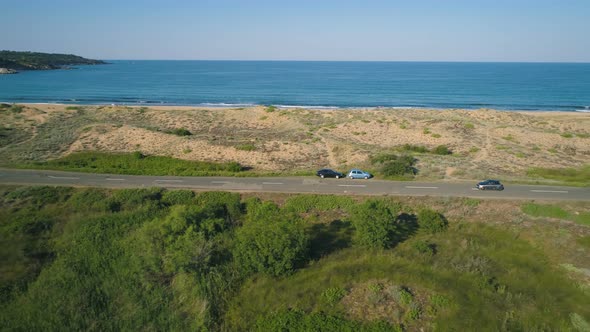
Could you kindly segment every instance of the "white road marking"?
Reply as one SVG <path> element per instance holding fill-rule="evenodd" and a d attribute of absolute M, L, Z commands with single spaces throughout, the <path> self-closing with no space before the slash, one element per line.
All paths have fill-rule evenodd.
<path fill-rule="evenodd" d="M 119 178 L 106 178 L 107 181 L 125 181 L 125 179 Z"/>
<path fill-rule="evenodd" d="M 568 193 L 568 191 L 564 191 L 548 190 L 530 190 L 531 192 L 548 193 Z"/>
<path fill-rule="evenodd" d="M 366 187 L 366 185 L 339 185 L 337 186 L 344 187 Z"/>
<path fill-rule="evenodd" d="M 154 182 L 185 182 L 182 180 L 154 180 Z"/>
<path fill-rule="evenodd" d="M 430 187 L 414 186 L 405 186 L 405 188 L 412 189 L 438 189 L 438 187 Z"/>
<path fill-rule="evenodd" d="M 261 184 L 266 185 L 282 185 L 285 183 L 275 182 L 264 182 Z"/>
<path fill-rule="evenodd" d="M 227 184 L 231 182 L 228 181 L 211 181 L 211 184 Z"/>
<path fill-rule="evenodd" d="M 51 176 L 52 175 L 48 176 L 49 178 L 58 179 L 75 180 L 81 179 L 77 177 L 67 177 Z"/>

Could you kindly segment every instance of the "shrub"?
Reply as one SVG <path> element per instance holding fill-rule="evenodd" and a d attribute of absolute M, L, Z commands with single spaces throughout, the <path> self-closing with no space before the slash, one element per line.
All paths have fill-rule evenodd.
<path fill-rule="evenodd" d="M 163 192 L 161 200 L 164 204 L 171 205 L 188 204 L 194 199 L 195 195 L 193 191 L 189 190 L 168 190 Z"/>
<path fill-rule="evenodd" d="M 388 248 L 393 244 L 393 240 L 397 232 L 397 225 L 396 223 L 398 211 L 392 211 L 388 205 L 383 200 L 378 200 L 370 199 L 359 205 L 351 212 L 351 222 L 355 229 L 354 240 L 358 245 L 373 248 Z"/>
<path fill-rule="evenodd" d="M 440 145 L 431 150 L 431 153 L 439 155 L 448 155 L 452 154 L 452 152 L 447 146 L 443 145 Z"/>
<path fill-rule="evenodd" d="M 422 313 L 420 306 L 416 303 L 412 303 L 412 304 L 409 309 L 406 313 L 405 318 L 408 321 L 414 321 L 420 318 L 420 317 Z"/>
<path fill-rule="evenodd" d="M 433 256 L 435 253 L 435 246 L 425 241 L 420 240 L 420 241 L 415 242 L 413 245 L 414 249 L 420 254 L 426 255 L 429 256 Z"/>
<path fill-rule="evenodd" d="M 414 174 L 415 172 L 413 166 L 413 162 L 410 162 L 406 159 L 396 160 L 387 162 L 383 164 L 381 171 L 385 176 L 401 176 L 407 174 Z"/>
<path fill-rule="evenodd" d="M 431 296 L 430 301 L 432 306 L 437 309 L 443 309 L 449 307 L 451 303 L 449 299 L 445 296 L 437 294 L 435 294 Z"/>
<path fill-rule="evenodd" d="M 378 164 L 380 164 L 388 161 L 397 160 L 398 158 L 398 156 L 394 154 L 386 153 L 380 153 L 382 154 L 375 155 L 370 157 L 370 161 L 373 165 Z"/>
<path fill-rule="evenodd" d="M 416 170 L 412 167 L 416 161 L 412 156 L 406 155 L 398 156 L 394 154 L 378 154 L 370 158 L 372 164 L 381 164 L 381 172 L 386 176 L 401 176 L 407 174 L 414 174 Z"/>
<path fill-rule="evenodd" d="M 428 152 L 428 149 L 424 146 L 417 145 L 405 144 L 400 149 L 400 150 L 409 152 L 426 153 Z"/>
<path fill-rule="evenodd" d="M 145 156 L 141 152 L 137 151 L 133 153 L 116 153 L 84 152 L 74 153 L 62 158 L 45 162 L 32 163 L 22 165 L 27 168 L 50 169 L 98 173 L 144 175 L 198 176 L 209 175 L 229 175 L 243 170 L 240 164 L 235 162 L 223 163 L 219 163 L 185 160 L 162 156 Z"/>
<path fill-rule="evenodd" d="M 270 113 L 271 113 L 277 110 L 276 106 L 272 105 L 270 105 L 265 108 L 265 112 Z"/>
<path fill-rule="evenodd" d="M 328 211 L 338 209 L 346 209 L 353 205 L 354 205 L 354 200 L 348 196 L 328 195 L 299 194 L 295 196 L 289 197 L 285 203 L 283 209 L 299 213 L 306 213 L 313 210 L 318 211 Z"/>
<path fill-rule="evenodd" d="M 90 188 L 86 189 L 83 189 L 76 192 L 70 197 L 67 203 L 70 208 L 75 211 L 87 212 L 90 211 L 108 211 L 111 209 L 111 205 L 104 190 L 95 188 Z"/>
<path fill-rule="evenodd" d="M 110 200 L 113 206 L 118 206 L 119 208 L 127 210 L 136 208 L 146 203 L 152 202 L 159 203 L 163 189 L 159 188 L 151 188 L 149 189 L 124 189 L 116 191 L 112 194 Z"/>
<path fill-rule="evenodd" d="M 221 192 L 202 192 L 196 196 L 195 203 L 204 208 L 208 207 L 213 208 L 217 211 L 217 216 L 220 217 L 229 218 L 229 222 L 233 223 L 242 217 L 242 205 L 239 193 Z"/>
<path fill-rule="evenodd" d="M 140 151 L 134 151 L 132 154 L 132 156 L 133 158 L 138 160 L 143 159 L 145 158 L 145 154 L 144 156 Z"/>
<path fill-rule="evenodd" d="M 322 292 L 321 297 L 324 302 L 330 305 L 334 305 L 338 303 L 347 293 L 346 290 L 343 289 L 339 287 L 331 287 Z"/>
<path fill-rule="evenodd" d="M 263 203 L 257 213 L 253 221 L 250 216 L 248 221 L 236 231 L 235 247 L 233 249 L 233 254 L 238 264 L 245 273 L 260 272 L 273 276 L 279 276 L 291 273 L 308 259 L 309 240 L 300 224 L 291 218 L 283 216 L 274 209 Z"/>
<path fill-rule="evenodd" d="M 252 151 L 256 150 L 256 149 L 255 145 L 251 144 L 241 144 L 243 145 L 239 145 L 235 146 L 235 149 L 245 151 Z"/>
<path fill-rule="evenodd" d="M 179 128 L 172 130 L 171 133 L 178 136 L 190 136 L 193 134 L 190 131 L 184 128 Z"/>
<path fill-rule="evenodd" d="M 448 223 L 445 217 L 441 214 L 433 210 L 429 209 L 421 209 L 418 214 L 418 221 L 420 228 L 425 230 L 430 233 L 435 233 L 444 231 L 448 227 Z"/>
<path fill-rule="evenodd" d="M 39 208 L 45 205 L 62 202 L 68 199 L 73 191 L 72 188 L 62 187 L 38 186 L 34 186 L 32 187 L 22 187 L 15 190 L 6 195 L 5 199 L 8 201 L 25 201 L 29 202 L 34 206 Z"/>

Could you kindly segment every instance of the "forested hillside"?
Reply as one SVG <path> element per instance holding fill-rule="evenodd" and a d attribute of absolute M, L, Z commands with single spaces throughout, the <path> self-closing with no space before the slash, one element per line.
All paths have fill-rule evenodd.
<path fill-rule="evenodd" d="M 20 52 L 3 50 L 5 51 L 0 51 L 0 68 L 4 68 L 16 70 L 36 70 L 59 69 L 65 66 L 76 65 L 86 65 L 105 64 L 105 61 L 88 59 L 79 56 L 68 54 L 57 54 L 33 52 Z"/>

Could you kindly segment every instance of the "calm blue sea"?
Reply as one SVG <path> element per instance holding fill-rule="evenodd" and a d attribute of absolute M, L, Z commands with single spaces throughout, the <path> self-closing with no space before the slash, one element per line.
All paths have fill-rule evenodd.
<path fill-rule="evenodd" d="M 572 63 L 454 63 L 432 62 L 302 62 L 280 61 L 112 61 L 109 65 L 81 66 L 74 70 L 31 71 L 13 75 L 0 75 L 0 102 L 103 104 L 239 105 L 268 104 L 289 106 L 342 107 L 413 107 L 526 110 L 590 111 L 590 64 Z"/>

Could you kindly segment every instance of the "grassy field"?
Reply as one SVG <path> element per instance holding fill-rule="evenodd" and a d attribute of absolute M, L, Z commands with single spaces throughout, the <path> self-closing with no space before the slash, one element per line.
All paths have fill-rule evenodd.
<path fill-rule="evenodd" d="M 243 168 L 237 163 L 221 163 L 190 161 L 161 156 L 145 156 L 139 152 L 114 154 L 95 152 L 82 152 L 69 155 L 63 158 L 42 162 L 26 163 L 15 165 L 20 168 L 45 169 L 98 173 L 117 174 L 144 175 L 196 176 L 233 176 L 243 171 Z"/>
<path fill-rule="evenodd" d="M 569 221 L 590 212 L 588 203 L 568 203 L 559 207 L 517 202 L 440 198 L 372 198 L 306 195 L 246 194 L 215 192 L 167 191 L 159 188 L 118 190 L 0 186 L 0 240 L 3 244 L 0 263 L 0 324 L 6 330 L 293 330 L 391 331 L 448 330 L 541 330 L 584 331 L 590 321 L 590 274 L 590 226 Z M 381 246 L 367 245 L 366 239 L 380 240 Z M 365 220 L 380 220 L 368 225 Z"/>

